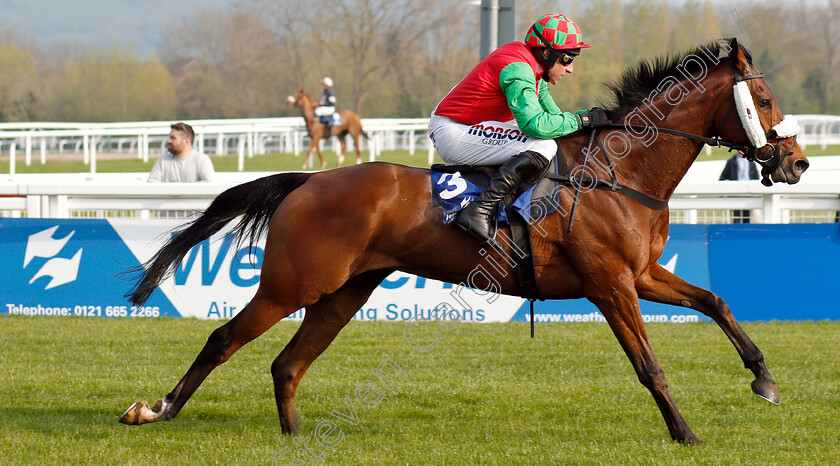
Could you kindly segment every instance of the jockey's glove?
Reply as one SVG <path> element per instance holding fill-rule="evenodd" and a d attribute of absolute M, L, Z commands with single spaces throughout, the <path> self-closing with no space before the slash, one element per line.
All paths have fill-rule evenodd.
<path fill-rule="evenodd" d="M 598 107 L 594 107 L 580 112 L 577 114 L 581 130 L 582 129 L 599 128 L 608 126 L 614 123 L 607 117 L 605 110 Z"/>

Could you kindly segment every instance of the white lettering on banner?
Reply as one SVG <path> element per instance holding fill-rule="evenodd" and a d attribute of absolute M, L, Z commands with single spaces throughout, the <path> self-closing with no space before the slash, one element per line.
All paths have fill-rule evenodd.
<path fill-rule="evenodd" d="M 45 307 L 40 304 L 32 306 L 26 306 L 22 304 L 10 304 L 6 303 L 7 313 L 10 315 L 41 316 L 69 316 L 71 311 L 70 307 L 49 306 Z"/>
<path fill-rule="evenodd" d="M 593 322 L 606 323 L 606 320 L 601 313 L 592 312 L 587 314 L 576 314 L 556 313 L 548 314 L 534 313 L 534 321 L 538 323 L 564 323 Z M 652 322 L 689 323 L 700 321 L 699 316 L 695 315 L 684 315 L 680 314 L 672 315 L 668 315 L 660 314 L 656 315 L 642 314 L 643 321 L 647 323 Z"/>
<path fill-rule="evenodd" d="M 122 292 L 110 297 L 91 299 L 82 293 L 65 293 L 49 294 L 51 290 L 44 291 L 40 283 L 21 297 L 7 296 L 0 303 L 0 314 L 35 316 L 67 316 L 115 318 L 156 317 L 163 315 L 217 319 L 234 318 L 254 296 L 254 286 L 258 284 L 264 259 L 263 249 L 245 243 L 239 246 L 229 229 L 200 243 L 188 252 L 171 277 L 162 283 L 160 289 L 166 299 L 144 307 L 130 306 L 122 297 Z M 520 320 L 524 298 L 496 294 L 500 286 L 489 275 L 504 276 L 509 257 L 485 257 L 482 261 L 483 267 L 471 274 L 467 285 L 459 286 L 402 272 L 394 272 L 376 288 L 369 299 L 353 316 L 354 321 L 404 321 L 428 322 L 442 319 L 434 311 L 444 302 L 458 322 L 508 322 L 515 317 Z M 78 237 L 78 231 L 70 237 L 71 227 L 58 240 L 51 237 L 59 230 L 73 225 L 72 221 L 49 229 L 35 228 L 45 242 L 27 251 L 22 247 L 14 260 L 13 269 L 18 269 L 29 258 L 27 273 L 23 280 L 24 287 L 34 272 L 52 259 L 76 257 L 84 243 Z M 178 225 L 140 225 L 116 222 L 111 225 L 139 263 L 147 261 L 158 249 L 154 244 Z M 95 268 L 85 269 L 86 262 L 80 270 L 77 281 L 99 279 Z M 567 318 L 547 316 L 556 311 L 543 308 L 544 317 L 537 316 L 538 321 L 571 321 Z M 303 319 L 306 310 L 300 309 L 287 318 L 294 320 Z M 674 322 L 690 322 L 694 316 L 673 316 Z M 107 279 L 119 280 L 121 291 L 128 285 L 121 279 L 109 274 Z M 22 236 L 25 245 L 30 236 Z"/>
<path fill-rule="evenodd" d="M 160 317 L 160 309 L 156 306 L 142 306 L 142 307 L 122 305 L 111 305 L 107 306 L 93 305 L 56 306 L 58 305 L 45 306 L 38 304 L 27 305 L 21 304 L 13 304 L 5 303 L 6 312 L 10 315 L 39 316 L 69 316 L 92 317 Z"/>

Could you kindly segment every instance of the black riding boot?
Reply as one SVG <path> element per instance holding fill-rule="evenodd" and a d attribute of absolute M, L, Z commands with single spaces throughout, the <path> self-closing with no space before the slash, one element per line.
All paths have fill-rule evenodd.
<path fill-rule="evenodd" d="M 331 117 L 329 116 L 320 116 L 319 118 L 320 122 L 324 125 L 325 129 L 325 137 L 328 138 L 331 136 Z"/>
<path fill-rule="evenodd" d="M 509 194 L 518 188 L 525 190 L 538 181 L 539 176 L 548 165 L 548 161 L 541 155 L 532 151 L 526 151 L 518 155 L 500 167 L 497 176 L 491 180 L 489 186 L 474 200 L 461 211 L 456 220 L 458 226 L 480 238 L 484 242 L 493 243 L 495 235 L 495 214 L 500 202 Z"/>

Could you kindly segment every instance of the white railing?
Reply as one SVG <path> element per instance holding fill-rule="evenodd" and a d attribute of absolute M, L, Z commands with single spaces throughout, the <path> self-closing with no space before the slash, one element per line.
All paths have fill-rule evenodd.
<path fill-rule="evenodd" d="M 197 211 L 206 208 L 215 196 L 229 187 L 270 174 L 258 172 L 218 172 L 216 183 L 145 183 L 148 173 L 98 174 L 52 174 L 0 175 L 0 216 L 11 217 L 46 218 L 97 217 L 170 218 L 160 213 Z M 811 158 L 812 166 L 798 185 L 777 184 L 769 188 L 763 186 L 757 181 L 716 181 L 724 161 L 696 162 L 669 202 L 673 221 L 681 223 L 710 223 L 701 214 L 705 211 L 727 212 L 733 210 L 749 210 L 753 212 L 752 221 L 756 223 L 787 223 L 799 221 L 802 212 L 820 212 L 821 218 L 816 221 L 833 222 L 840 208 L 840 184 L 836 181 L 840 172 L 840 156 Z"/>
<path fill-rule="evenodd" d="M 840 144 L 840 116 L 830 115 L 812 115 L 797 115 L 802 131 L 797 140 L 803 150 L 809 145 L 819 145 L 823 150 L 829 145 L 836 145 Z"/>
<path fill-rule="evenodd" d="M 92 174 L 96 172 L 97 155 L 104 152 L 134 154 L 145 161 L 164 152 L 170 122 L 149 121 L 145 122 L 98 123 L 0 123 L 0 153 L 13 155 L 9 160 L 11 175 L 16 172 L 16 156 L 24 153 L 24 164 L 31 165 L 34 152 L 39 154 L 41 164 L 47 164 L 47 153 L 81 153 Z M 310 142 L 300 117 L 187 121 L 195 128 L 197 149 L 212 155 L 238 154 L 238 171 L 244 171 L 245 158 L 273 151 L 298 154 L 307 149 Z M 370 136 L 370 141 L 360 137 L 360 150 L 367 152 L 369 161 L 375 160 L 382 150 L 405 149 L 413 155 L 416 149 L 426 149 L 430 165 L 435 155 L 427 134 L 428 118 L 367 118 L 362 120 L 363 127 Z M 798 139 L 801 146 L 818 145 L 824 149 L 828 145 L 840 144 L 840 116 L 828 115 L 797 115 L 803 130 Z M 334 151 L 339 146 L 335 137 L 330 141 Z M 348 137 L 351 149 L 353 143 Z"/>
<path fill-rule="evenodd" d="M 34 152 L 39 154 L 41 164 L 47 164 L 47 153 L 81 153 L 85 164 L 90 166 L 90 173 L 96 173 L 97 154 L 105 152 L 135 154 L 144 161 L 163 153 L 171 122 L 144 122 L 98 123 L 0 123 L 0 154 L 9 154 L 9 174 L 16 174 L 16 158 L 23 152 L 25 165 L 31 165 Z M 196 133 L 196 149 L 212 155 L 238 154 L 238 171 L 244 171 L 245 158 L 274 151 L 298 154 L 308 148 L 310 141 L 301 117 L 189 121 Z M 418 148 L 427 150 L 429 163 L 433 160 L 434 152 L 427 135 L 428 118 L 396 119 L 362 119 L 362 126 L 371 139 L 360 138 L 360 149 L 369 153 L 368 161 L 373 161 L 383 150 L 406 149 L 413 155 Z M 330 138 L 335 151 L 338 147 L 337 138 Z M 352 139 L 348 138 L 349 150 L 354 150 Z"/>

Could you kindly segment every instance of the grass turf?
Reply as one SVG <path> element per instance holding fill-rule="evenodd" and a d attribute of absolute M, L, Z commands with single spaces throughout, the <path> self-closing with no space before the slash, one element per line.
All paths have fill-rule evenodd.
<path fill-rule="evenodd" d="M 278 153 L 256 155 L 252 158 L 245 158 L 244 171 L 262 171 L 269 172 L 292 171 L 301 171 L 305 153 L 300 155 Z M 47 163 L 42 165 L 37 157 L 33 157 L 32 165 L 26 166 L 22 158 L 18 157 L 16 167 L 16 173 L 90 173 L 90 166 L 81 161 L 70 161 L 58 154 L 48 156 Z M 141 159 L 133 158 L 108 159 L 97 159 L 97 173 L 149 172 L 158 156 L 154 155 L 149 158 L 149 162 L 144 163 Z M 413 156 L 406 150 L 382 151 L 377 160 L 392 162 L 417 167 L 429 167 L 427 151 L 417 150 Z M 218 156 L 213 155 L 211 159 L 217 172 L 234 172 L 238 170 L 238 157 L 234 155 Z M 329 169 L 335 168 L 337 160 L 336 152 L 326 151 L 324 155 Z M 0 174 L 9 172 L 8 155 L 0 165 Z M 355 164 L 355 154 L 348 153 L 344 165 Z M 369 161 L 368 153 L 362 153 L 362 161 Z M 313 153 L 316 168 L 320 168 L 320 163 Z M 436 153 L 434 163 L 443 163 Z"/>
<path fill-rule="evenodd" d="M 763 351 L 781 392 L 782 405 L 772 405 L 750 393 L 751 375 L 715 324 L 648 324 L 649 334 L 680 410 L 704 445 L 687 447 L 670 441 L 663 421 L 649 393 L 639 383 L 606 324 L 538 324 L 533 341 L 525 324 L 463 324 L 444 334 L 434 351 L 417 353 L 404 341 L 402 323 L 352 322 L 307 372 L 296 395 L 303 442 L 308 436 L 311 454 L 328 464 L 528 464 L 569 463 L 718 464 L 722 463 L 839 464 L 836 433 L 840 427 L 840 403 L 837 399 L 839 322 L 754 323 L 743 326 Z M 293 334 L 299 323 L 281 322 L 213 372 L 174 421 L 138 426 L 119 425 L 118 418 L 131 403 L 143 398 L 152 403 L 174 387 L 218 322 L 189 319 L 102 319 L 1 316 L 0 321 L 0 393 L 0 452 L 0 463 L 237 464 L 304 464 L 313 462 L 293 439 L 280 435 L 269 365 Z M 406 378 L 392 376 L 394 386 L 375 407 L 363 408 L 356 398 L 357 387 L 365 380 L 379 381 L 372 371 L 387 357 L 404 369 Z M 312 434 L 324 420 L 336 421 L 332 449 L 318 445 Z M 431 342 L 436 327 L 434 322 L 423 322 L 413 328 L 414 338 Z M 333 410 L 347 412 L 346 397 L 356 406 L 357 425 L 333 417 Z M 276 456 L 285 446 L 290 450 L 285 456 Z"/>

